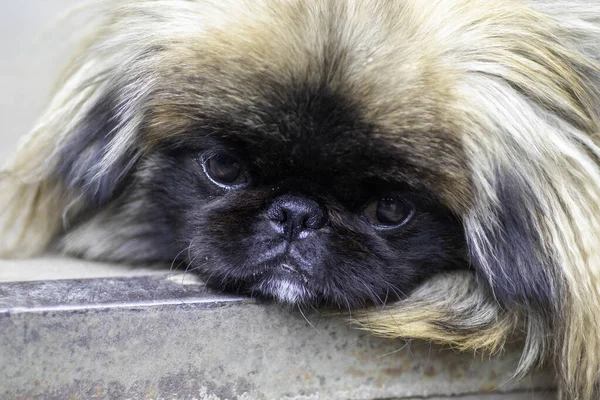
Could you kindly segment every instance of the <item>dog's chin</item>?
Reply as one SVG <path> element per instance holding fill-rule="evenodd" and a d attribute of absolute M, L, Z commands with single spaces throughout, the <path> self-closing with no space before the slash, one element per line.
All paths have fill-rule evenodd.
<path fill-rule="evenodd" d="M 317 305 L 317 301 L 316 298 L 306 284 L 294 278 L 292 279 L 282 277 L 278 277 L 265 280 L 257 285 L 259 286 L 253 291 L 261 297 L 273 300 L 282 305 L 292 307 L 298 306 Z"/>
<path fill-rule="evenodd" d="M 311 277 L 292 263 L 283 261 L 270 266 L 268 270 L 262 273 L 254 274 L 252 282 L 249 286 L 254 296 L 270 299 L 282 305 L 291 307 L 298 306 L 318 305 L 318 297 L 312 289 Z"/>

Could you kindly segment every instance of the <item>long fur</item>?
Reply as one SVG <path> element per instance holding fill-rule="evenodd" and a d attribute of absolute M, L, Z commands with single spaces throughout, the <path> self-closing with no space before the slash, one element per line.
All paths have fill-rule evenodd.
<path fill-rule="evenodd" d="M 524 331 L 526 343 L 518 373 L 523 373 L 542 362 L 553 360 L 561 380 L 560 389 L 564 399 L 592 400 L 600 397 L 600 150 L 598 146 L 600 91 L 600 4 L 592 0 L 531 0 L 407 0 L 382 2 L 352 1 L 337 11 L 336 24 L 351 24 L 361 39 L 365 58 L 352 67 L 356 74 L 369 77 L 371 86 L 361 91 L 367 100 L 372 90 L 387 92 L 390 99 L 401 99 L 401 92 L 385 65 L 406 63 L 394 51 L 405 46 L 415 51 L 415 69 L 432 63 L 426 79 L 434 80 L 440 96 L 447 98 L 444 125 L 434 128 L 452 132 L 447 141 L 457 140 L 464 152 L 468 176 L 461 176 L 459 167 L 446 171 L 437 195 L 463 222 L 472 266 L 477 273 L 459 272 L 436 276 L 399 303 L 358 315 L 363 328 L 386 337 L 412 337 L 450 344 L 463 350 L 476 349 L 499 350 L 510 336 Z M 173 52 L 185 60 L 199 51 L 208 63 L 219 58 L 219 50 L 235 43 L 242 49 L 273 59 L 265 44 L 253 42 L 239 26 L 262 30 L 271 27 L 270 37 L 279 38 L 281 47 L 298 50 L 294 41 L 286 42 L 285 26 L 292 26 L 317 47 L 334 2 L 322 1 L 303 6 L 301 1 L 235 0 L 206 1 L 142 0 L 107 4 L 100 25 L 65 74 L 57 92 L 39 122 L 5 166 L 0 179 L 0 256 L 21 257 L 42 253 L 82 210 L 105 207 L 133 164 L 162 139 L 154 133 L 161 120 L 147 114 L 152 93 L 161 89 L 161 75 L 171 72 Z M 391 102 L 372 109 L 372 118 L 392 132 L 402 117 Z M 291 59 L 273 68 L 291 72 L 304 61 Z M 296 14 L 307 15 L 308 27 L 296 25 Z M 351 45 L 358 39 L 344 36 L 340 45 Z M 108 254 L 115 245 L 108 243 L 99 253 Z M 388 38 L 378 47 L 383 30 Z M 260 68 L 256 63 L 236 68 Z M 166 132 L 183 127 L 168 126 Z"/>

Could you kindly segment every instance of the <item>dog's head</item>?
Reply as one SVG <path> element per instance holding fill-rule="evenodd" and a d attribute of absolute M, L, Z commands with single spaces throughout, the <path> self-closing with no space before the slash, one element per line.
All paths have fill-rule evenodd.
<path fill-rule="evenodd" d="M 451 110 L 456 108 L 446 67 L 428 63 L 417 44 L 410 41 L 407 29 L 399 30 L 396 38 L 385 34 L 393 22 L 375 24 L 389 11 L 386 7 L 368 11 L 359 19 L 344 5 L 331 3 L 327 7 L 276 5 L 263 11 L 263 20 L 228 18 L 224 26 L 214 26 L 225 17 L 209 19 L 199 32 L 188 32 L 187 40 L 151 46 L 121 74 L 116 74 L 94 106 L 84 115 L 79 128 L 60 156 L 58 171 L 69 187 L 84 187 L 84 211 L 79 213 L 59 245 L 69 252 L 89 257 L 125 260 L 183 260 L 189 270 L 197 270 L 214 286 L 271 297 L 290 304 L 330 303 L 345 308 L 405 297 L 414 286 L 438 271 L 467 267 L 462 223 L 448 204 L 468 191 L 468 167 Z M 132 147 L 109 164 L 105 164 L 107 148 L 122 134 L 120 124 L 138 123 Z M 382 46 L 390 47 L 384 55 L 377 49 Z M 98 174 L 99 164 L 107 170 Z"/>

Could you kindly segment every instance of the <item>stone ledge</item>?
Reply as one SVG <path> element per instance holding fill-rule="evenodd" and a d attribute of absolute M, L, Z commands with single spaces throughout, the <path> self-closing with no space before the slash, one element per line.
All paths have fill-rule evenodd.
<path fill-rule="evenodd" d="M 519 356 L 518 349 L 509 349 L 501 356 L 493 359 L 469 354 L 459 354 L 422 343 L 396 341 L 374 338 L 349 328 L 344 319 L 315 313 L 303 315 L 249 299 L 212 292 L 199 282 L 170 278 L 168 272 L 154 272 L 148 276 L 25 282 L 0 282 L 0 398 L 52 398 L 245 399 L 420 399 L 553 399 L 551 374 L 539 372 L 521 381 L 509 381 Z"/>

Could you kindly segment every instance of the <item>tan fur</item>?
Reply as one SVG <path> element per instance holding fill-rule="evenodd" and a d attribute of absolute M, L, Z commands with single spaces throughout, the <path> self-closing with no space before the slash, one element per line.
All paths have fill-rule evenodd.
<path fill-rule="evenodd" d="M 480 276 L 462 272 L 436 276 L 400 303 L 359 314 L 357 323 L 374 334 L 389 337 L 409 337 L 445 343 L 462 350 L 499 351 L 510 336 L 524 330 L 526 342 L 519 374 L 546 360 L 554 360 L 561 380 L 560 386 L 562 398 L 588 400 L 599 398 L 600 356 L 600 174 L 599 164 L 600 6 L 595 1 L 441 0 L 370 1 L 230 0 L 196 1 L 168 0 L 134 0 L 126 2 L 106 2 L 100 24 L 69 68 L 47 110 L 0 174 L 0 257 L 27 256 L 40 253 L 70 224 L 70 215 L 78 212 L 85 187 L 67 188 L 56 172 L 61 150 L 92 106 L 113 86 L 131 100 L 118 112 L 117 132 L 94 174 L 100 176 L 127 151 L 138 157 L 163 140 L 178 136 L 194 123 L 192 109 L 224 113 L 245 107 L 250 109 L 245 125 L 262 124 L 262 119 L 251 111 L 251 101 L 270 89 L 262 83 L 286 81 L 290 76 L 311 79 L 327 77 L 359 105 L 366 119 L 406 154 L 411 168 L 405 179 L 428 187 L 463 220 L 471 257 L 480 260 Z M 501 232 L 495 210 L 502 206 L 497 170 L 507 172 L 530 196 L 523 201 L 529 220 L 543 239 L 533 256 L 554 260 L 543 274 L 558 287 L 557 312 L 551 323 L 518 302 L 502 306 L 493 298 L 497 277 L 504 272 L 494 257 L 495 245 L 486 234 L 491 226 Z M 86 248 L 93 239 L 94 225 L 81 228 L 85 235 L 66 237 L 63 248 L 93 258 L 117 245 L 108 242 L 86 253 Z M 336 59 L 347 67 L 344 77 L 319 69 L 329 45 L 336 47 Z M 202 92 L 192 91 L 201 75 L 208 78 Z"/>
<path fill-rule="evenodd" d="M 479 350 L 493 354 L 499 352 L 510 337 L 515 335 L 514 329 L 520 325 L 518 315 L 498 311 L 497 305 L 492 298 L 485 295 L 486 291 L 478 289 L 479 284 L 471 273 L 453 273 L 433 278 L 423 285 L 406 300 L 376 311 L 361 312 L 353 315 L 356 324 L 376 335 L 391 338 L 414 338 L 447 345 L 461 351 Z M 452 300 L 448 300 L 448 293 L 452 293 Z"/>

